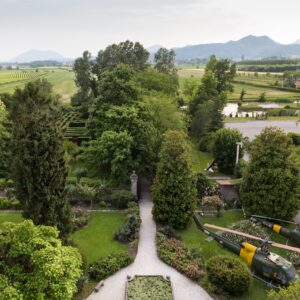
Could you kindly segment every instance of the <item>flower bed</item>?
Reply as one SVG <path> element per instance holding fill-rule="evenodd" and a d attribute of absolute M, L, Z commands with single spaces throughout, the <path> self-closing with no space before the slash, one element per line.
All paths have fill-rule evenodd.
<path fill-rule="evenodd" d="M 161 300 L 173 300 L 171 283 L 169 280 L 165 279 L 161 276 L 136 276 L 131 280 L 129 280 L 127 284 L 126 297 L 127 300 L 146 300 L 150 299 Z"/>
<path fill-rule="evenodd" d="M 203 267 L 203 260 L 200 254 L 194 249 L 190 250 L 185 247 L 182 241 L 173 238 L 169 239 L 164 235 L 158 232 L 156 240 L 157 245 L 158 255 L 162 261 L 169 265 L 173 267 L 193 280 L 198 281 L 202 278 L 204 274 Z"/>

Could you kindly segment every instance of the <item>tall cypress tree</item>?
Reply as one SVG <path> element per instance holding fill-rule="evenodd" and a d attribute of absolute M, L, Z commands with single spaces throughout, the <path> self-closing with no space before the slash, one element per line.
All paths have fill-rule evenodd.
<path fill-rule="evenodd" d="M 64 187 L 67 173 L 64 158 L 63 139 L 62 130 L 60 126 L 59 119 L 60 115 L 57 103 L 57 98 L 53 96 L 51 84 L 45 80 L 39 80 L 27 84 L 23 90 L 19 89 L 15 91 L 11 110 L 12 130 L 12 147 L 14 154 L 14 159 L 13 170 L 16 183 L 17 193 L 18 197 L 23 204 L 24 212 L 24 217 L 32 219 L 35 224 L 41 224 L 55 226 L 64 234 L 70 231 L 70 209 L 65 197 Z"/>
<path fill-rule="evenodd" d="M 195 179 L 192 173 L 191 165 L 188 156 L 188 150 L 184 134 L 178 131 L 168 131 L 165 136 L 160 153 L 160 160 L 157 167 L 156 177 L 152 186 L 152 195 L 154 204 L 153 209 L 153 215 L 155 220 L 160 223 L 172 225 L 176 228 L 184 228 L 188 223 L 196 205 L 196 194 Z"/>

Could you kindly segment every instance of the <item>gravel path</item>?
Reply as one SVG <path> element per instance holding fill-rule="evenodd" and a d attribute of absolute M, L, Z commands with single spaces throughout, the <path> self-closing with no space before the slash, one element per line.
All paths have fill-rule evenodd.
<path fill-rule="evenodd" d="M 136 275 L 157 275 L 170 276 L 175 300 L 201 300 L 212 299 L 204 289 L 161 261 L 157 256 L 155 242 L 156 226 L 152 218 L 152 208 L 153 204 L 151 200 L 148 187 L 142 195 L 142 199 L 140 202 L 140 210 L 142 222 L 140 232 L 140 236 L 138 248 L 138 253 L 133 264 L 126 268 L 121 270 L 105 280 L 104 285 L 99 291 L 98 293 L 93 292 L 88 298 L 88 300 L 124 300 L 125 290 L 125 286 L 127 275 L 133 276 Z"/>
<path fill-rule="evenodd" d="M 299 124 L 295 121 L 277 121 L 267 120 L 265 121 L 256 121 L 229 123 L 225 123 L 225 127 L 230 128 L 234 128 L 238 129 L 246 136 L 251 140 L 258 134 L 262 131 L 261 130 L 268 126 L 275 126 L 280 128 L 286 132 L 286 133 L 291 132 L 296 132 L 300 133 L 300 122 Z"/>

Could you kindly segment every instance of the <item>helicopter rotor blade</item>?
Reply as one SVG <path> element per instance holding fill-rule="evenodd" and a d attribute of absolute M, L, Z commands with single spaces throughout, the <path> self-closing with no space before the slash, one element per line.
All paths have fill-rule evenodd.
<path fill-rule="evenodd" d="M 210 224 L 204 224 L 204 227 L 206 227 L 214 229 L 225 232 L 227 232 L 238 235 L 246 237 L 252 239 L 261 241 L 265 241 L 264 240 L 258 237 L 245 233 L 231 229 L 218 226 Z M 271 245 L 272 246 L 295 252 L 300 253 L 300 248 L 290 246 L 281 244 L 280 243 L 276 243 L 272 241 L 270 241 Z"/>
<path fill-rule="evenodd" d="M 290 221 L 282 220 L 283 219 L 278 219 L 270 217 L 261 216 L 257 215 L 252 215 L 249 217 L 252 217 L 261 219 L 270 220 L 283 222 L 289 224 L 297 225 L 298 223 Z"/>

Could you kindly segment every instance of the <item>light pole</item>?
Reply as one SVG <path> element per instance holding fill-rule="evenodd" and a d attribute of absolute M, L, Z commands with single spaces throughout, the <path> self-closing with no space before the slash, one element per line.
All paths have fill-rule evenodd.
<path fill-rule="evenodd" d="M 243 142 L 237 142 L 236 145 L 237 145 L 236 158 L 236 165 L 237 165 L 239 161 L 239 158 L 240 148 L 244 147 L 243 146 Z"/>

